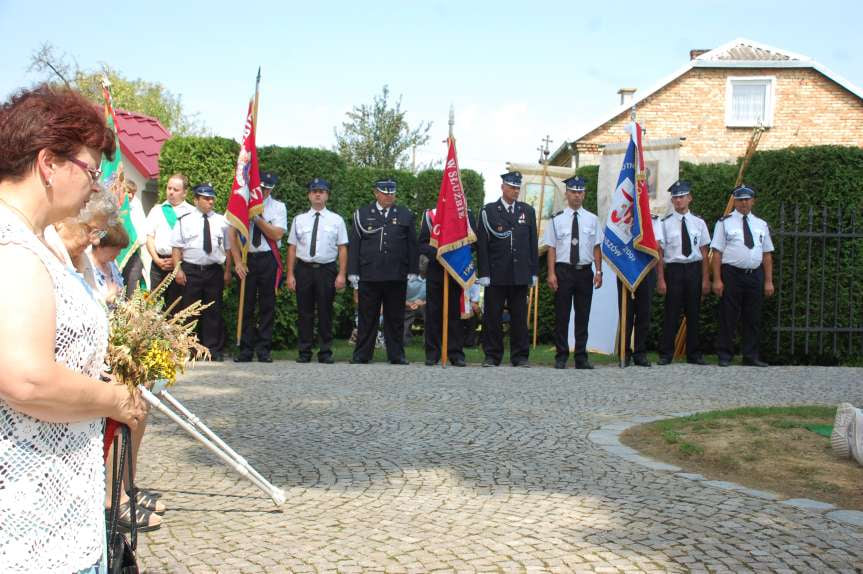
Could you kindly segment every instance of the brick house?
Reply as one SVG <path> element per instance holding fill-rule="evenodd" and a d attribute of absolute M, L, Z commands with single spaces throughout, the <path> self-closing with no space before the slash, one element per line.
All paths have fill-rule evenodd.
<path fill-rule="evenodd" d="M 611 116 L 559 147 L 550 158 L 551 165 L 576 166 L 598 164 L 603 145 L 627 141 L 622 127 L 629 121 L 631 106 L 636 104 L 638 120 L 646 130 L 648 139 L 684 138 L 680 153 L 681 160 L 697 163 L 733 162 L 744 153 L 753 129 L 760 122 L 767 128 L 760 139 L 759 150 L 827 144 L 863 146 L 863 91 L 808 57 L 766 46 L 744 39 L 738 39 L 712 50 L 693 50 L 686 65 L 651 89 L 639 95 L 635 89 L 621 89 L 621 106 Z"/>

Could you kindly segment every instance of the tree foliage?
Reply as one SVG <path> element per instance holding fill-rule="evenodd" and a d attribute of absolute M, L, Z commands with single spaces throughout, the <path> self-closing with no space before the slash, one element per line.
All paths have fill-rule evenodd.
<path fill-rule="evenodd" d="M 337 144 L 335 149 L 347 164 L 358 167 L 367 167 L 387 169 L 399 168 L 404 170 L 409 164 L 407 151 L 414 146 L 423 146 L 429 139 L 430 122 L 422 123 L 415 129 L 411 129 L 406 119 L 406 111 L 401 108 L 401 96 L 391 107 L 389 100 L 389 88 L 384 84 L 381 94 L 374 97 L 372 104 L 356 106 L 346 114 L 347 118 L 342 124 L 342 130 L 334 129 Z"/>
<path fill-rule="evenodd" d="M 79 91 L 89 99 L 99 104 L 103 102 L 101 87 L 103 74 L 108 78 L 115 107 L 121 109 L 157 118 L 172 135 L 204 135 L 206 128 L 195 116 L 184 112 L 181 97 L 170 92 L 163 84 L 139 79 L 130 80 L 104 63 L 99 70 L 83 70 L 74 59 L 70 62 L 66 54 L 59 54 L 53 45 L 46 43 L 33 53 L 28 71 L 45 74 L 41 81 L 57 84 L 62 83 Z"/>

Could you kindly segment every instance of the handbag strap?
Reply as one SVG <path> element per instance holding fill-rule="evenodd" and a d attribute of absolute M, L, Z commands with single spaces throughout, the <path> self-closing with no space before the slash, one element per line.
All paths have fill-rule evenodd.
<path fill-rule="evenodd" d="M 131 435 L 129 427 L 121 423 L 118 434 L 114 439 L 113 467 L 111 509 L 109 520 L 108 537 L 108 564 L 112 564 L 115 558 L 114 553 L 115 548 L 113 542 L 117 532 L 120 508 L 120 493 L 124 471 L 126 474 L 127 492 L 129 496 L 130 516 L 130 530 L 131 546 L 134 552 L 137 547 L 137 490 L 134 485 L 133 478 L 133 459 L 131 445 Z"/>
<path fill-rule="evenodd" d="M 133 552 L 137 549 L 137 498 L 138 490 L 134 483 L 133 455 L 131 445 L 131 431 L 127 425 L 122 425 L 121 430 L 124 441 L 124 449 L 122 454 L 126 457 L 125 466 L 127 474 L 126 478 L 127 494 L 129 498 L 130 514 L 130 541 Z"/>

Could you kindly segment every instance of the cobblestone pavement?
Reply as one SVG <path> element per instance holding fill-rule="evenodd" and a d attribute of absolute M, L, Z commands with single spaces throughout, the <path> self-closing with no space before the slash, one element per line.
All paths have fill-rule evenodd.
<path fill-rule="evenodd" d="M 160 413 L 154 415 L 142 450 L 139 484 L 162 491 L 169 509 L 161 530 L 141 535 L 138 552 L 148 572 L 762 572 L 863 572 L 863 528 L 837 522 L 818 511 L 799 508 L 648 468 L 620 457 L 587 438 L 592 431 L 624 419 L 759 404 L 863 402 L 863 369 L 706 367 L 683 365 L 649 369 L 605 367 L 590 371 L 470 367 L 462 369 L 387 365 L 327 365 L 280 363 L 202 365 L 190 371 L 172 393 L 289 496 L 279 509 L 261 492 L 227 467 Z"/>

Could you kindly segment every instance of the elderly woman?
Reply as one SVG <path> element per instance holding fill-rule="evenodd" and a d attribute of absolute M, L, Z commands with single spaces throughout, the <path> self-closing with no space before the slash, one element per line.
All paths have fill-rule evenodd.
<path fill-rule="evenodd" d="M 97 295 L 111 308 L 120 294 L 124 292 L 124 279 L 115 261 L 120 252 L 129 245 L 129 237 L 121 223 L 116 223 L 108 228 L 104 237 L 100 239 L 97 245 L 93 246 L 86 252 L 93 270 Z"/>
<path fill-rule="evenodd" d="M 94 572 L 101 564 L 105 543 L 102 435 L 103 417 L 111 417 L 135 428 L 146 412 L 141 397 L 122 386 L 100 382 L 108 331 L 105 311 L 88 293 L 82 281 L 45 245 L 44 228 L 78 213 L 91 195 L 99 190 L 100 156 L 114 153 L 114 139 L 97 108 L 73 91 L 42 86 L 18 92 L 0 106 L 0 268 L 13 271 L 0 275 L 0 401 L 0 572 Z"/>

